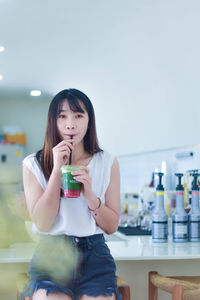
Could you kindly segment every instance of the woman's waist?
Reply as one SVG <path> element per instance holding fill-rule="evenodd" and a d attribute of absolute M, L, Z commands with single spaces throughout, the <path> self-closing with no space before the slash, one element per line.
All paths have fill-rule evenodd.
<path fill-rule="evenodd" d="M 95 244 L 101 242 L 105 242 L 105 239 L 103 234 L 101 233 L 99 234 L 95 234 L 87 236 L 78 236 L 62 234 L 58 235 L 41 235 L 40 237 L 40 241 L 54 241 L 56 244 L 56 242 L 61 240 L 65 240 L 72 243 L 72 244 L 83 245 L 88 245 Z"/>

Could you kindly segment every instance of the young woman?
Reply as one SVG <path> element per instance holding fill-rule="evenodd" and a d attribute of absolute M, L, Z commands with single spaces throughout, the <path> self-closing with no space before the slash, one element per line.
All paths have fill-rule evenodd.
<path fill-rule="evenodd" d="M 30 265 L 29 276 L 29 282 L 20 298 L 32 297 L 32 300 L 61 300 L 82 299 L 109 300 L 120 299 L 117 289 L 116 276 L 116 266 L 104 239 L 103 233 L 111 234 L 117 230 L 120 212 L 120 177 L 117 159 L 108 153 L 100 149 L 97 139 L 94 110 L 91 102 L 85 94 L 75 89 L 67 89 L 58 93 L 53 99 L 49 108 L 45 139 L 43 148 L 35 154 L 30 155 L 23 160 L 23 178 L 25 195 L 29 213 L 33 223 L 33 232 L 40 234 L 42 238 Z M 61 195 L 61 166 L 69 164 L 69 157 L 72 150 L 72 165 L 80 165 L 82 170 L 73 172 L 73 178 L 82 183 L 81 194 L 79 198 L 66 198 Z M 67 269 L 66 256 L 67 250 L 58 251 L 57 246 L 61 240 L 63 244 L 73 245 L 73 269 L 66 278 L 60 270 Z M 48 261 L 49 267 L 41 266 L 43 261 Z M 53 276 L 49 269 L 54 269 L 58 276 Z"/>

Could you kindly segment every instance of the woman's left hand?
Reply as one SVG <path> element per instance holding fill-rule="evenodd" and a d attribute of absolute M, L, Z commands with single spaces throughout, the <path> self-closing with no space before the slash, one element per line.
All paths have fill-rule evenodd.
<path fill-rule="evenodd" d="M 92 180 L 89 174 L 89 168 L 84 166 L 80 166 L 81 170 L 80 171 L 76 171 L 72 172 L 74 179 L 83 184 L 82 189 L 83 196 L 84 196 L 86 200 L 88 200 L 94 195 L 92 191 Z"/>

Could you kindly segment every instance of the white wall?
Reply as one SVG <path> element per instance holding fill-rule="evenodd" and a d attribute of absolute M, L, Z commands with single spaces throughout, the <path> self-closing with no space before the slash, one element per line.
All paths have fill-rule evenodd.
<path fill-rule="evenodd" d="M 98 133 L 101 146 L 116 154 L 122 154 L 174 147 L 199 143 L 199 135 L 198 131 L 200 102 L 199 78 L 200 60 L 200 42 L 199 38 L 200 20 L 199 16 L 200 6 L 200 1 L 176 0 L 163 1 L 155 0 L 134 1 L 130 0 L 124 1 L 108 1 L 108 6 L 99 6 L 92 20 L 98 22 L 97 40 L 93 42 L 98 44 L 98 37 L 105 36 L 104 43 L 97 51 L 89 37 L 90 32 L 84 32 L 85 43 L 83 57 L 81 48 L 74 52 L 74 56 L 70 57 L 71 62 L 79 61 L 80 67 L 77 72 L 73 65 L 69 65 L 72 69 L 72 77 L 68 81 L 63 80 L 60 84 L 60 88 L 76 87 L 86 92 L 93 102 L 96 112 Z M 28 135 L 28 143 L 27 152 L 31 152 L 41 147 L 46 121 L 47 102 L 36 99 L 24 101 L 19 99 L 3 100 L 0 90 L 0 124 L 22 124 Z M 104 10 L 105 18 L 100 17 Z M 86 46 L 91 50 L 87 52 Z M 108 27 L 103 27 L 105 22 Z"/>
<path fill-rule="evenodd" d="M 117 261 L 117 274 L 121 277 L 130 285 L 131 291 L 131 300 L 148 300 L 148 272 L 152 271 L 156 271 L 160 274 L 164 276 L 199 276 L 199 260 L 194 259 L 184 260 L 178 259 L 180 260 L 168 260 L 162 259 L 164 260 L 153 260 L 145 261 L 147 260 L 131 261 Z M 161 290 L 158 290 L 158 300 L 171 300 L 172 298 L 171 294 L 165 292 Z"/>
<path fill-rule="evenodd" d="M 199 87 L 200 51 L 200 41 L 197 37 L 200 27 L 200 20 L 199 16 L 200 6 L 200 1 L 133 1 L 126 13 L 119 29 L 117 46 L 113 47 L 113 55 L 118 57 L 119 64 L 113 65 L 113 74 L 104 74 L 108 84 L 98 97 L 99 122 L 103 114 L 104 120 L 100 126 L 100 135 L 103 143 L 117 153 L 129 153 L 173 147 L 199 143 L 199 132 L 200 91 Z M 107 108 L 101 106 L 100 99 L 106 96 L 108 100 Z"/>

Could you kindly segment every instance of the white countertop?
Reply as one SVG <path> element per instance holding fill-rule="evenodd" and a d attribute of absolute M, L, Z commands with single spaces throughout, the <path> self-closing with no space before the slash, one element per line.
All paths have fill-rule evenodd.
<path fill-rule="evenodd" d="M 193 259 L 200 259 L 200 243 L 174 243 L 169 239 L 168 243 L 158 244 L 152 242 L 151 236 L 126 236 L 118 232 L 110 236 L 106 236 L 107 242 L 115 261 L 120 261 L 137 260 L 135 261 L 144 260 L 170 260 Z M 21 243 L 19 244 L 13 244 L 8 248 L 4 248 L 0 249 L 0 263 L 26 263 L 30 262 L 32 256 L 36 245 L 36 243 Z"/>
<path fill-rule="evenodd" d="M 110 241 L 107 243 L 115 260 L 117 261 L 128 260 L 171 260 L 192 259 L 200 259 L 200 243 L 190 243 L 192 242 L 184 243 L 173 243 L 170 237 L 167 243 L 152 243 L 152 236 L 125 236 L 117 232 L 116 235 L 127 239 L 123 241 Z"/>
<path fill-rule="evenodd" d="M 32 242 L 34 243 L 25 243 L 13 244 L 8 248 L 0 248 L 0 263 L 29 263 L 32 257 L 34 250 L 36 246 L 36 243 Z"/>

